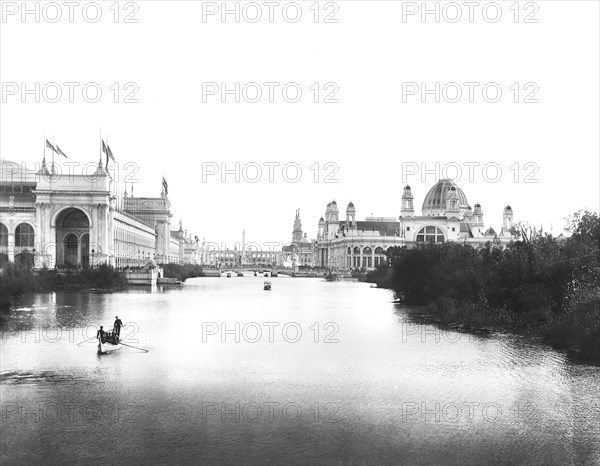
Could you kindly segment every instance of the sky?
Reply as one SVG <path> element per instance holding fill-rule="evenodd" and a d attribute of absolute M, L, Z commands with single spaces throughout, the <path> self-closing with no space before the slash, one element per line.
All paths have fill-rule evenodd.
<path fill-rule="evenodd" d="M 354 202 L 359 220 L 367 216 L 399 217 L 403 185 L 411 184 L 417 214 L 429 189 L 440 177 L 456 178 L 471 205 L 482 204 L 485 224 L 499 230 L 504 205 L 511 204 L 516 220 L 541 225 L 559 234 L 567 216 L 582 208 L 599 211 L 600 194 L 599 137 L 599 3 L 591 1 L 485 2 L 471 12 L 465 2 L 426 2 L 433 13 L 422 16 L 422 2 L 367 1 L 307 2 L 227 2 L 226 7 L 235 12 L 222 16 L 223 2 L 165 1 L 112 2 L 82 2 L 70 12 L 68 2 L 28 2 L 31 13 L 22 16 L 22 2 L 3 2 L 0 26 L 0 154 L 2 159 L 33 164 L 41 162 L 45 138 L 59 145 L 72 162 L 84 164 L 98 161 L 101 136 L 108 142 L 118 162 L 111 169 L 122 195 L 124 178 L 133 183 L 135 196 L 160 196 L 162 176 L 168 182 L 174 225 L 182 218 L 185 229 L 205 240 L 234 246 L 245 228 L 247 242 L 290 242 L 296 208 L 300 210 L 303 228 L 313 239 L 327 203 L 336 199 L 343 219 L 346 204 Z"/>

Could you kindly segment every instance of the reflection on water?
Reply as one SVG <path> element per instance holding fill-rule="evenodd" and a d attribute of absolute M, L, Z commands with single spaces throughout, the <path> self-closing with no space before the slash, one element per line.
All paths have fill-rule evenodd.
<path fill-rule="evenodd" d="M 392 303 L 388 292 L 353 282 L 327 282 L 316 279 L 275 278 L 272 292 L 263 291 L 261 277 L 191 279 L 180 289 L 100 294 L 86 293 L 39 294 L 22 300 L 2 319 L 2 455 L 7 464 L 22 462 L 83 462 L 98 459 L 151 464 L 184 463 L 280 464 L 284 463 L 351 464 L 592 464 L 600 462 L 600 428 L 597 392 L 600 368 L 570 363 L 560 352 L 506 335 L 472 336 L 412 323 L 403 307 Z M 94 337 L 99 324 L 109 329 L 117 314 L 125 324 L 121 334 L 128 344 L 149 350 L 148 354 L 128 346 L 113 354 L 97 356 Z"/>

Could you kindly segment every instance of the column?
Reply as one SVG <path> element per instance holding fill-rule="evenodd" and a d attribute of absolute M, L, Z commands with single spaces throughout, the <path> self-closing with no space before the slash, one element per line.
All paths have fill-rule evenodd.
<path fill-rule="evenodd" d="M 78 267 L 81 266 L 82 266 L 82 244 L 81 237 L 78 237 L 77 250 L 77 263 Z"/>
<path fill-rule="evenodd" d="M 15 242 L 15 235 L 13 230 L 12 232 L 12 225 L 8 224 L 7 223 L 8 233 L 8 246 L 7 250 L 8 258 L 10 262 L 14 262 Z"/>

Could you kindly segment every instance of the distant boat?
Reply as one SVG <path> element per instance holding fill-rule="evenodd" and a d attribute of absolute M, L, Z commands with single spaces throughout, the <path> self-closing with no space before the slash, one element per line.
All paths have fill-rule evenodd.
<path fill-rule="evenodd" d="M 244 274 L 240 272 L 238 272 L 237 275 L 237 277 L 244 277 Z"/>
<path fill-rule="evenodd" d="M 265 281 L 264 284 L 264 290 L 270 291 L 271 289 L 271 282 L 269 281 Z"/>
<path fill-rule="evenodd" d="M 264 274 L 264 277 L 269 277 L 269 275 L 266 271 Z"/>
<path fill-rule="evenodd" d="M 325 276 L 325 280 L 330 281 L 337 281 L 339 278 L 331 272 L 331 269 Z"/>
<path fill-rule="evenodd" d="M 227 273 L 227 278 L 231 278 L 231 273 Z"/>
<path fill-rule="evenodd" d="M 254 272 L 254 276 L 256 277 L 257 276 L 257 272 L 255 270 Z"/>

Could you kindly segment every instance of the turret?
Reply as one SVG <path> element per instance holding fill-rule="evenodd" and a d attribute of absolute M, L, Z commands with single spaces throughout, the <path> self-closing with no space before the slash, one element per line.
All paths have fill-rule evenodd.
<path fill-rule="evenodd" d="M 473 219 L 473 210 L 471 206 L 469 205 L 466 210 L 464 214 L 464 222 L 467 223 L 472 223 Z"/>
<path fill-rule="evenodd" d="M 336 201 L 334 199 L 329 206 L 329 221 L 327 225 L 328 237 L 330 239 L 334 239 L 337 234 L 339 226 L 339 212 Z"/>
<path fill-rule="evenodd" d="M 473 218 L 472 223 L 473 227 L 477 227 L 481 228 L 484 226 L 483 217 L 483 213 L 481 205 L 478 202 L 474 207 L 473 214 Z"/>
<path fill-rule="evenodd" d="M 504 208 L 503 213 L 503 223 L 502 230 L 508 232 L 513 228 L 513 213 L 512 209 L 510 205 L 508 205 Z"/>
<path fill-rule="evenodd" d="M 402 198 L 401 211 L 401 215 L 404 217 L 410 217 L 414 216 L 414 212 L 413 197 L 410 186 L 408 185 L 404 187 Z"/>
<path fill-rule="evenodd" d="M 296 215 L 294 223 L 293 232 L 292 242 L 297 242 L 301 240 L 302 238 L 302 226 L 300 218 L 299 209 L 296 211 Z"/>
<path fill-rule="evenodd" d="M 325 221 L 323 217 L 321 217 L 318 223 L 318 230 L 317 237 L 318 241 L 321 241 L 323 239 L 325 231 Z"/>
<path fill-rule="evenodd" d="M 333 200 L 330 205 L 330 215 L 331 213 L 330 223 L 339 223 L 339 210 L 337 206 L 337 204 L 335 200 Z"/>
<path fill-rule="evenodd" d="M 446 195 L 446 208 L 445 215 L 448 217 L 459 217 L 460 213 L 459 203 L 459 199 L 458 194 L 456 189 L 453 185 L 448 191 Z"/>
<path fill-rule="evenodd" d="M 346 224 L 347 228 L 350 228 L 354 226 L 355 222 L 356 210 L 354 205 L 351 201 L 347 206 L 346 213 Z"/>

